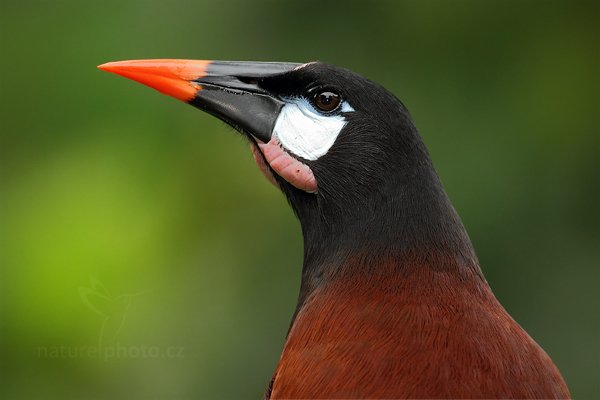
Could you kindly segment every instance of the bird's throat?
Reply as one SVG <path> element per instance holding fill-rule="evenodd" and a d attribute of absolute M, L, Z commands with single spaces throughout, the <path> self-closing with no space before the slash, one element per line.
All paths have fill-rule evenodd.
<path fill-rule="evenodd" d="M 326 205 L 319 203 L 319 196 L 303 199 L 302 204 L 311 201 L 317 203 L 297 211 L 301 222 L 304 239 L 304 259 L 301 288 L 297 312 L 301 309 L 307 298 L 320 287 L 337 282 L 351 281 L 355 282 L 387 279 L 394 280 L 414 273 L 417 268 L 453 275 L 462 280 L 476 279 L 484 282 L 473 247 L 460 219 L 438 181 L 412 193 L 405 190 L 395 198 L 374 198 L 356 213 L 327 210 Z"/>

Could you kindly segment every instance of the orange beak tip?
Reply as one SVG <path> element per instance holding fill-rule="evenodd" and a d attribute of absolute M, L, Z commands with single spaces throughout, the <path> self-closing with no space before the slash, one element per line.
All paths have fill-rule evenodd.
<path fill-rule="evenodd" d="M 105 64 L 98 65 L 97 68 L 104 71 L 110 71 L 110 64 L 112 63 L 103 63 Z"/>
<path fill-rule="evenodd" d="M 158 59 L 156 60 L 139 60 L 112 62 L 101 64 L 97 68 L 104 71 L 114 73 L 143 84 L 153 88 L 162 93 L 176 98 L 187 103 L 194 98 L 196 94 L 202 87 L 193 80 L 206 75 L 206 69 L 211 62 L 208 60 L 178 60 Z"/>

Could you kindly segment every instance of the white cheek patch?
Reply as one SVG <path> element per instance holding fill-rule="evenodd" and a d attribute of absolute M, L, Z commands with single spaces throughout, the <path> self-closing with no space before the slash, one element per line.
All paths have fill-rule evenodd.
<path fill-rule="evenodd" d="M 282 108 L 274 127 L 272 136 L 278 140 L 284 148 L 294 154 L 307 160 L 316 160 L 328 152 L 347 122 L 343 115 L 326 115 L 318 113 L 305 99 L 293 99 Z M 344 100 L 341 107 L 341 112 L 351 112 L 355 110 Z"/>

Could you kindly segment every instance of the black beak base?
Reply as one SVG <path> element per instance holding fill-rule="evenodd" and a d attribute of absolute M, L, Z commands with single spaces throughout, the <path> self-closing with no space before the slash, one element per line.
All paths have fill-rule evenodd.
<path fill-rule="evenodd" d="M 202 87 L 188 103 L 222 120 L 241 132 L 251 135 L 265 143 L 269 141 L 276 121 L 284 102 L 280 99 L 260 87 L 259 83 L 261 79 L 291 71 L 301 64 L 285 63 L 231 62 L 214 61 L 208 66 L 206 76 L 194 80 Z"/>

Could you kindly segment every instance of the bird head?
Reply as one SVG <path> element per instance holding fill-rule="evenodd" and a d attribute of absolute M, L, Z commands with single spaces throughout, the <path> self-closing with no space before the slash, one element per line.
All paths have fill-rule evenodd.
<path fill-rule="evenodd" d="M 393 95 L 381 86 L 347 69 L 320 62 L 302 64 L 290 63 L 174 60 L 137 60 L 102 64 L 99 68 L 137 81 L 207 112 L 226 122 L 249 139 L 257 163 L 266 177 L 283 191 L 301 221 L 305 240 L 305 250 L 328 247 L 346 247 L 354 249 L 383 240 L 383 247 L 405 246 L 407 242 L 431 241 L 436 232 L 441 240 L 453 236 L 443 231 L 458 220 L 441 186 L 424 145 L 405 106 Z"/>

